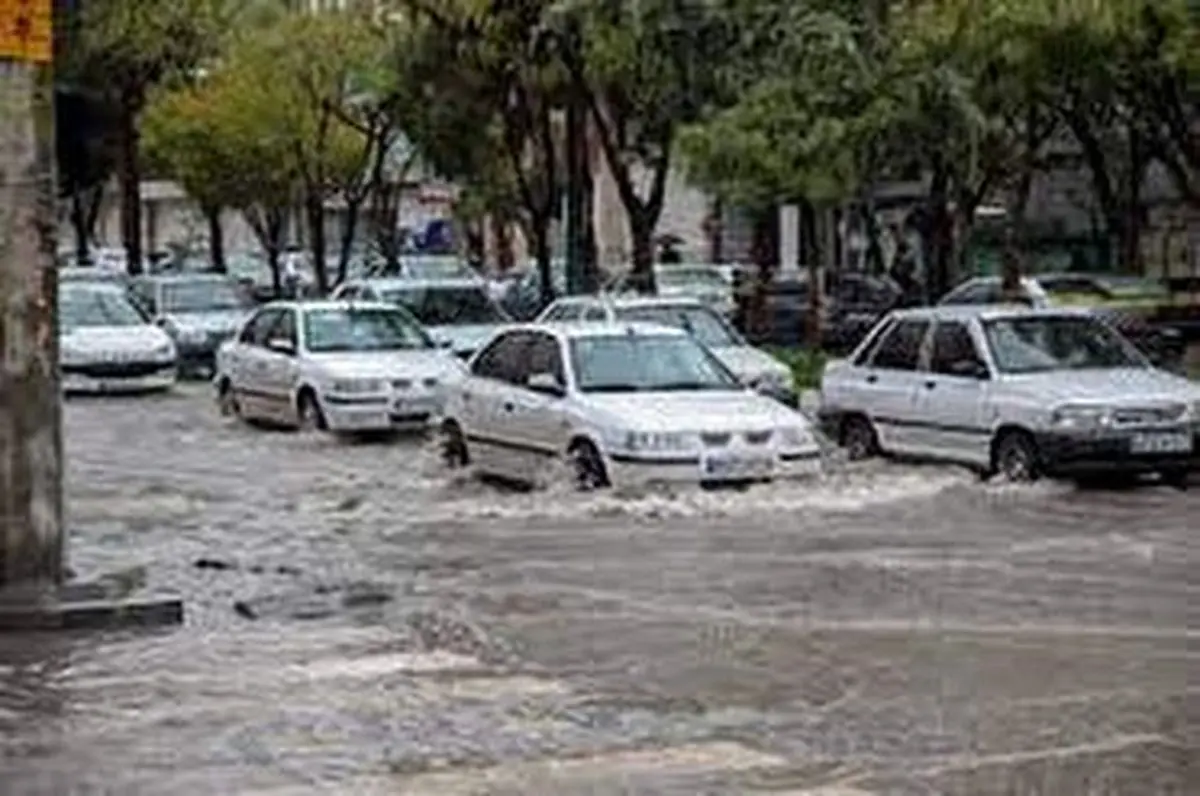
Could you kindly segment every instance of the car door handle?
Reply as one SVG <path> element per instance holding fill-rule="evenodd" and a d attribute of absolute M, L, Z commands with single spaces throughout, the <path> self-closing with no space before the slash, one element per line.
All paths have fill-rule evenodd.
<path fill-rule="evenodd" d="M 464 402 L 469 402 L 473 395 L 469 392 L 464 391 L 461 396 Z"/>
<path fill-rule="evenodd" d="M 874 374 L 866 376 L 866 383 L 873 384 L 878 382 L 878 376 Z"/>
<path fill-rule="evenodd" d="M 933 380 L 929 380 L 924 382 L 925 389 L 932 390 L 937 386 L 937 382 Z"/>
<path fill-rule="evenodd" d="M 515 404 L 512 402 L 504 402 L 503 407 L 504 411 L 509 412 L 513 412 L 515 409 Z"/>

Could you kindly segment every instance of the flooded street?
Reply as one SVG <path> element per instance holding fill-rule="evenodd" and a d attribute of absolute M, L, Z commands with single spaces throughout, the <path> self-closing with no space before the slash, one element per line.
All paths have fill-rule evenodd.
<path fill-rule="evenodd" d="M 190 386 L 162 398 L 71 401 L 67 408 L 71 566 L 83 577 L 106 576 L 118 587 L 172 590 L 186 599 L 186 625 L 166 632 L 101 636 L 0 636 L 0 766 L 4 795 L 77 793 L 684 794 L 1180 794 L 1200 792 L 1200 585 L 1200 489 L 1085 492 L 1064 485 L 988 486 L 961 470 L 877 463 L 805 483 L 723 492 L 576 495 L 558 487 L 521 495 L 446 474 L 420 443 L 357 444 L 248 427 L 218 416 L 205 388 Z"/>

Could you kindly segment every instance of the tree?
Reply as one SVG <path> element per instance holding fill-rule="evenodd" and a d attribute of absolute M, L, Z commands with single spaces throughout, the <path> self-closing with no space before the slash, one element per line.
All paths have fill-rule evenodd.
<path fill-rule="evenodd" d="M 715 87 L 713 64 L 721 62 L 730 43 L 725 17 L 709 10 L 708 5 L 677 0 L 637 0 L 590 3 L 566 0 L 555 8 L 557 19 L 551 22 L 560 30 L 561 56 L 572 76 L 572 90 L 586 97 L 594 129 L 627 216 L 632 247 L 632 281 L 641 291 L 654 292 L 654 234 L 664 205 L 676 134 L 682 125 L 696 119 Z M 649 187 L 639 191 L 643 178 Z"/>
<path fill-rule="evenodd" d="M 277 293 L 280 288 L 280 255 L 283 249 L 287 218 L 301 193 L 303 185 L 288 131 L 281 126 L 274 84 L 262 80 L 263 75 L 252 69 L 242 69 L 236 60 L 215 71 L 202 85 L 181 87 L 155 95 L 143 118 L 143 143 L 146 154 L 173 176 L 201 205 L 216 202 L 241 212 L 266 254 Z"/>
<path fill-rule="evenodd" d="M 550 229 L 558 214 L 562 190 L 561 133 L 556 111 L 564 104 L 568 81 L 554 56 L 549 33 L 543 21 L 547 0 L 460 0 L 437 4 L 420 0 L 408 0 L 420 32 L 419 43 L 402 63 L 415 84 L 423 86 L 426 93 L 402 125 L 421 158 L 443 175 L 470 186 L 470 194 L 491 198 L 501 195 L 510 197 L 539 269 L 544 302 L 553 299 Z"/>
<path fill-rule="evenodd" d="M 142 172 L 139 156 L 139 117 L 154 86 L 190 78 L 195 69 L 216 53 L 228 21 L 224 0 L 89 0 L 78 16 L 79 29 L 68 72 L 78 81 L 77 89 L 102 100 L 116 119 L 117 165 L 121 195 L 122 236 L 131 273 L 140 273 L 142 266 L 141 217 L 140 189 Z"/>

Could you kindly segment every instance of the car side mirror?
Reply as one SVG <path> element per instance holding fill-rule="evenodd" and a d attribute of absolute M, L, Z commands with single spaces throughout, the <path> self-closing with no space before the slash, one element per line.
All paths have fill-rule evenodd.
<path fill-rule="evenodd" d="M 967 378 L 971 378 L 979 380 L 986 380 L 990 379 L 990 372 L 985 364 L 976 360 L 960 360 L 951 364 L 950 371 L 953 375 Z"/>
<path fill-rule="evenodd" d="M 555 397 L 563 397 L 565 394 L 565 388 L 553 374 L 549 373 L 538 373 L 530 376 L 526 383 L 526 387 L 531 391 Z"/>
<path fill-rule="evenodd" d="M 281 338 L 268 340 L 267 348 L 272 351 L 288 356 L 294 356 L 296 352 L 295 344 L 289 340 Z"/>

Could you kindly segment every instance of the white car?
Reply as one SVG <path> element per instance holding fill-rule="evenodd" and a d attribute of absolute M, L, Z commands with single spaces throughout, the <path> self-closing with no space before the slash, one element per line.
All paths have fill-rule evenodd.
<path fill-rule="evenodd" d="M 120 286 L 73 281 L 59 286 L 59 345 L 63 389 L 68 393 L 107 393 L 164 390 L 175 384 L 177 375 L 177 352 L 169 335 L 149 321 L 134 305 Z"/>
<path fill-rule="evenodd" d="M 831 433 L 857 459 L 881 452 L 957 462 L 1014 480 L 1031 480 L 1043 475 L 1084 478 L 1113 473 L 1157 473 L 1180 485 L 1198 465 L 1196 453 L 1200 428 L 1200 384 L 1155 368 L 1128 340 L 1085 310 L 947 306 L 894 312 L 882 320 L 848 359 L 827 364 L 822 380 L 820 417 Z"/>
<path fill-rule="evenodd" d="M 799 401 L 792 373 L 788 366 L 745 341 L 724 317 L 707 305 L 697 299 L 624 296 L 576 297 L 560 299 L 548 306 L 536 320 L 540 323 L 593 321 L 653 323 L 680 328 L 688 332 L 710 351 L 745 384 L 794 408 L 798 406 Z"/>
<path fill-rule="evenodd" d="M 440 415 L 445 387 L 464 377 L 466 368 L 447 350 L 437 347 L 414 319 L 402 309 L 386 304 L 337 301 L 303 302 L 280 302 L 269 303 L 254 313 L 234 338 L 218 348 L 215 385 L 222 410 L 228 414 L 336 433 L 353 433 L 424 429 Z"/>
<path fill-rule="evenodd" d="M 820 470 L 821 454 L 810 424 L 801 414 L 747 388 L 709 351 L 680 329 L 648 324 L 528 324 L 500 331 L 470 362 L 470 376 L 448 392 L 443 429 L 444 454 L 450 466 L 473 465 L 478 471 L 518 481 L 536 482 L 548 463 L 566 456 L 581 489 L 617 484 L 660 482 L 743 482 L 809 474 Z"/>

